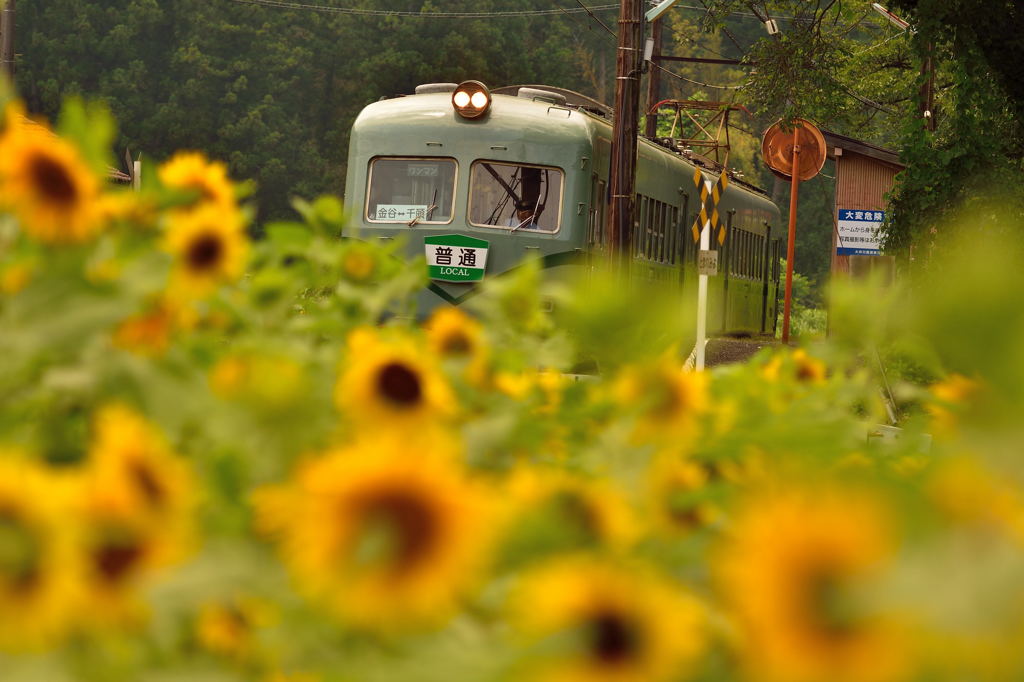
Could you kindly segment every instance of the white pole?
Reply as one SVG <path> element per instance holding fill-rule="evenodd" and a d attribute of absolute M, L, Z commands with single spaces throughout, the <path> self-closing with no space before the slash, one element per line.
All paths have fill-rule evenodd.
<path fill-rule="evenodd" d="M 708 275 L 701 273 L 698 280 L 698 299 L 696 353 L 695 365 L 696 371 L 704 370 L 705 358 L 706 330 L 708 281 Z M 700 251 L 708 251 L 710 246 L 710 219 L 703 224 L 700 239 Z M 712 184 L 709 180 L 705 180 L 709 196 L 712 191 Z"/>
<path fill-rule="evenodd" d="M 132 186 L 135 191 L 139 191 L 141 188 L 141 161 L 138 160 L 133 161 L 132 176 Z"/>

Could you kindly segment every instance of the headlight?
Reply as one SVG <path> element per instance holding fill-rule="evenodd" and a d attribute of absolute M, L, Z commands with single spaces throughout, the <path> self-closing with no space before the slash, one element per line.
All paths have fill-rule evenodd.
<path fill-rule="evenodd" d="M 480 117 L 488 111 L 491 101 L 491 96 L 486 86 L 479 81 L 469 80 L 459 84 L 453 93 L 452 98 L 453 107 L 460 116 L 471 119 Z"/>

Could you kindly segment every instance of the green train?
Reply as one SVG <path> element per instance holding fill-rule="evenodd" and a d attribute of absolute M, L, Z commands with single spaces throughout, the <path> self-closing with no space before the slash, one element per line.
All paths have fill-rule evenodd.
<path fill-rule="evenodd" d="M 481 279 L 501 276 L 529 257 L 538 257 L 553 277 L 603 258 L 607 250 L 612 113 L 607 107 L 578 93 L 545 86 L 515 86 L 491 91 L 478 82 L 421 84 L 414 95 L 383 99 L 362 109 L 351 130 L 345 197 L 360 239 L 389 239 L 404 235 L 409 255 L 426 254 L 432 283 L 419 296 L 420 315 L 442 304 L 460 305 L 476 293 Z M 718 206 L 727 226 L 727 238 L 718 248 L 719 274 L 709 278 L 708 332 L 774 334 L 779 300 L 779 260 L 784 248 L 778 208 L 757 188 L 732 179 Z M 697 249 L 690 230 L 701 207 L 693 178 L 696 161 L 658 142 L 641 137 L 638 143 L 635 210 L 630 276 L 655 280 L 685 295 L 697 290 Z M 718 176 L 709 166 L 703 173 L 714 182 Z"/>

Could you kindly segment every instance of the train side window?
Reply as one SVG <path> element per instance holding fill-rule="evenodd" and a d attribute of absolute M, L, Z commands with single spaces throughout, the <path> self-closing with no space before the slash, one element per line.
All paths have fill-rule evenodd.
<path fill-rule="evenodd" d="M 544 232 L 554 232 L 559 230 L 562 206 L 563 171 L 556 168 L 492 161 L 478 160 L 473 163 L 470 175 L 469 206 L 469 222 L 476 226 L 519 229 Z"/>
<path fill-rule="evenodd" d="M 600 214 L 600 206 L 603 200 L 602 194 L 600 190 L 600 181 L 595 173 L 592 177 L 590 204 L 588 215 L 588 230 L 587 241 L 588 245 L 592 247 L 601 243 L 600 234 L 601 227 L 599 222 Z"/>
<path fill-rule="evenodd" d="M 657 202 L 657 258 L 658 262 L 663 263 L 667 261 L 665 250 L 665 242 L 668 235 L 668 231 L 665 219 L 668 207 L 664 202 Z"/>
<path fill-rule="evenodd" d="M 452 221 L 457 165 L 455 159 L 426 157 L 416 158 L 380 157 L 371 160 L 367 190 L 365 213 L 367 221 L 381 223 L 400 223 L 415 220 L 420 223 L 448 223 Z"/>
<path fill-rule="evenodd" d="M 607 243 L 607 197 L 606 182 L 603 180 L 598 180 L 598 195 L 597 199 L 599 208 L 598 225 L 599 243 L 603 245 Z"/>
<path fill-rule="evenodd" d="M 644 232 L 646 227 L 645 214 L 647 199 L 644 195 L 637 194 L 635 199 L 633 233 L 632 236 L 632 254 L 634 258 L 645 256 L 644 243 L 645 245 Z"/>
<path fill-rule="evenodd" d="M 668 228 L 668 248 L 669 262 L 674 265 L 677 261 L 678 241 L 680 237 L 679 230 L 677 223 L 678 211 L 677 207 L 669 205 Z"/>

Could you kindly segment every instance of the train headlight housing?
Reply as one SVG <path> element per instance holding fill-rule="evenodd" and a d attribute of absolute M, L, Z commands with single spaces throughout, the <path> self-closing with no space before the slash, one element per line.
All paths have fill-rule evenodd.
<path fill-rule="evenodd" d="M 473 80 L 468 80 L 459 84 L 452 95 L 452 103 L 456 112 L 464 118 L 472 119 L 480 117 L 488 111 L 491 103 L 491 96 L 489 91 L 483 83 Z"/>

